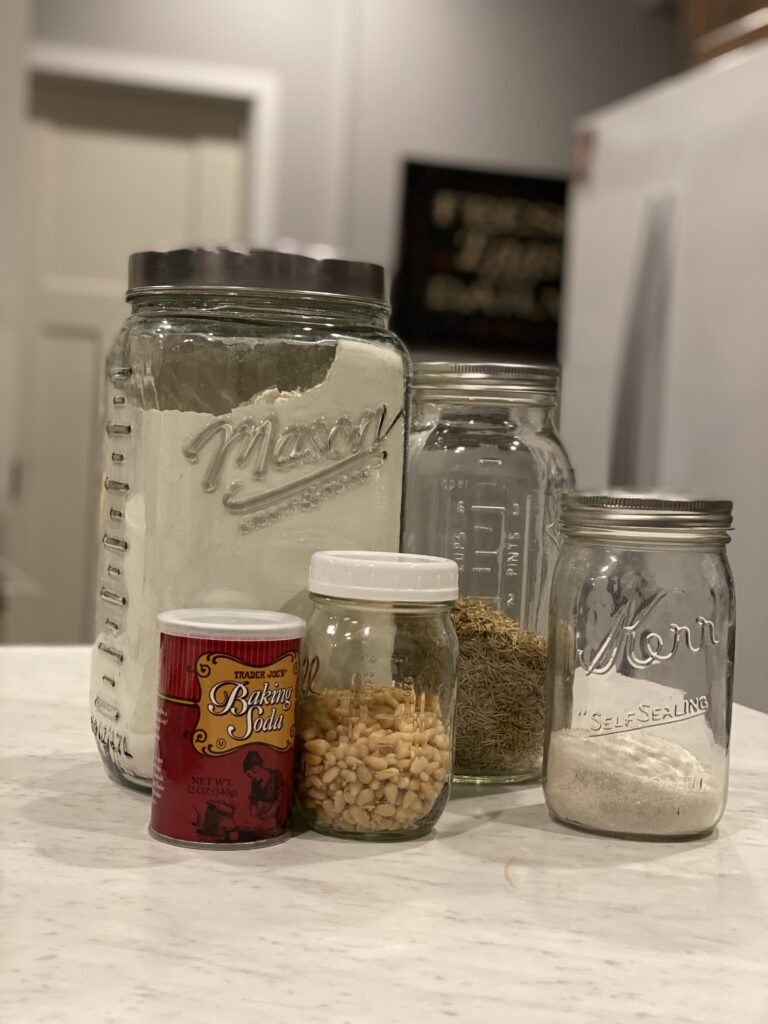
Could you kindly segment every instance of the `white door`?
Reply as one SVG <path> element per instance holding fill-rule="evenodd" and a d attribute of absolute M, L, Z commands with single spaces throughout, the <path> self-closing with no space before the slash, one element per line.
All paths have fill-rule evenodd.
<path fill-rule="evenodd" d="M 93 603 L 103 364 L 109 343 L 128 309 L 124 301 L 128 255 L 133 251 L 198 244 L 225 244 L 245 237 L 245 107 L 237 102 L 38 75 L 33 85 L 29 127 L 28 197 L 29 203 L 24 339 L 18 384 L 20 471 L 16 501 L 11 507 L 8 536 L 11 559 L 38 583 L 38 592 L 9 602 L 3 637 L 8 642 L 62 643 L 91 641 L 93 630 Z"/>

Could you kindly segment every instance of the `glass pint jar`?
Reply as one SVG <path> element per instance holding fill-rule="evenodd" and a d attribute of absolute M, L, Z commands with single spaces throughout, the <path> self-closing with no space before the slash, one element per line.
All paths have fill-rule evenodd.
<path fill-rule="evenodd" d="M 548 810 L 556 820 L 596 832 L 639 839 L 689 838 L 711 833 L 724 811 L 727 789 L 735 630 L 733 581 L 725 550 L 731 524 L 731 502 L 652 496 L 570 494 L 564 498 L 561 523 L 564 539 L 552 587 L 544 789 Z"/>
<path fill-rule="evenodd" d="M 297 786 L 300 807 L 308 824 L 318 832 L 361 839 L 405 839 L 429 833 L 443 810 L 450 794 L 458 648 L 450 612 L 457 593 L 457 567 L 451 560 L 380 552 L 318 552 L 311 559 L 309 587 L 313 605 L 308 624 L 299 701 L 299 768 Z"/>
<path fill-rule="evenodd" d="M 549 587 L 559 545 L 557 528 L 560 495 L 573 484 L 572 470 L 557 431 L 560 369 L 552 365 L 415 363 L 414 367 L 414 401 L 410 444 L 405 543 L 406 550 L 455 559 L 459 566 L 459 601 L 454 616 L 461 650 L 454 777 L 461 782 L 507 783 L 528 781 L 540 776 L 544 733 L 544 685 Z"/>
<path fill-rule="evenodd" d="M 389 331 L 382 268 L 367 264 L 312 259 L 279 253 L 192 249 L 166 253 L 139 253 L 130 258 L 128 295 L 133 309 L 108 358 L 107 413 L 98 540 L 97 639 L 92 665 L 91 706 L 93 732 L 107 769 L 117 779 L 146 789 L 151 786 L 157 670 L 156 614 L 174 607 L 260 608 L 305 616 L 308 559 L 319 548 L 344 546 L 399 550 L 409 359 L 397 337 Z"/>

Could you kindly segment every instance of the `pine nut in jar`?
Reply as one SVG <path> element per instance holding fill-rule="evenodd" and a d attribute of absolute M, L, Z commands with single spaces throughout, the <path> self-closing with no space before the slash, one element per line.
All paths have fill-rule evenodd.
<path fill-rule="evenodd" d="M 362 839 L 404 839 L 426 834 L 433 828 L 449 799 L 452 769 L 458 647 L 450 612 L 458 591 L 458 567 L 451 560 L 426 556 L 371 552 L 328 551 L 315 554 L 311 559 L 309 590 L 313 602 L 303 660 L 299 707 L 299 767 L 297 785 L 299 807 L 308 825 L 320 833 Z"/>

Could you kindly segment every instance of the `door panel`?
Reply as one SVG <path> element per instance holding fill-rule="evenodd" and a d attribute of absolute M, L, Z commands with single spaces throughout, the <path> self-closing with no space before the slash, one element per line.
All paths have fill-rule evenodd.
<path fill-rule="evenodd" d="M 52 642 L 65 642 L 82 633 L 83 595 L 87 594 L 93 571 L 93 474 L 92 453 L 99 420 L 96 402 L 71 403 L 72 394 L 97 394 L 101 368 L 98 339 L 84 327 L 82 331 L 50 330 L 41 340 L 41 362 L 38 379 L 44 397 L 37 415 L 46 450 L 36 517 L 37 534 L 33 539 L 36 570 L 42 573 L 38 613 L 39 623 Z M 50 578 L 48 567 L 55 573 L 56 587 L 46 586 Z"/>
<path fill-rule="evenodd" d="M 11 642 L 86 642 L 91 640 L 101 419 L 99 413 L 103 362 L 112 337 L 127 311 L 124 299 L 128 255 L 135 250 L 224 243 L 245 237 L 245 107 L 230 101 L 41 76 L 35 81 L 28 130 L 29 253 L 26 272 L 24 334 L 19 422 L 22 490 L 11 510 L 9 528 L 11 558 L 40 585 L 37 596 L 21 595 L 9 604 L 4 639 Z"/>

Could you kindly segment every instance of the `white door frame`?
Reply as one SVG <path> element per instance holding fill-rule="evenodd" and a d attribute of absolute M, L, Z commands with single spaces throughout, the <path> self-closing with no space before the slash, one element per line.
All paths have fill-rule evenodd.
<path fill-rule="evenodd" d="M 248 69 L 241 66 L 194 61 L 62 44 L 34 43 L 29 50 L 28 67 L 31 74 L 42 74 L 227 99 L 244 102 L 247 108 L 246 151 L 246 213 L 247 243 L 260 247 L 272 247 L 277 236 L 281 102 L 281 83 L 275 73 Z"/>

